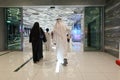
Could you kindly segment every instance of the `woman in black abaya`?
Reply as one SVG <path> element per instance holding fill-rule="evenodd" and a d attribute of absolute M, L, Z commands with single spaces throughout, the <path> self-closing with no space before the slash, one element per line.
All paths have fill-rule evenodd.
<path fill-rule="evenodd" d="M 38 22 L 35 22 L 31 30 L 30 35 L 29 42 L 33 43 L 32 44 L 33 60 L 33 62 L 36 63 L 42 58 L 43 58 L 43 48 L 42 45 L 43 47 L 42 41 L 46 42 L 46 38 L 44 33 L 42 29 L 42 27 L 41 29 Z"/>

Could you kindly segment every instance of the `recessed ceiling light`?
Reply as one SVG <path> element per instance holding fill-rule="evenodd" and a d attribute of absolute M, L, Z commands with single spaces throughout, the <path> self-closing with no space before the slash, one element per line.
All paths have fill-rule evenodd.
<path fill-rule="evenodd" d="M 54 9 L 56 7 L 52 6 L 51 5 L 50 9 Z"/>
<path fill-rule="evenodd" d="M 39 13 L 31 13 L 34 15 L 39 15 Z"/>

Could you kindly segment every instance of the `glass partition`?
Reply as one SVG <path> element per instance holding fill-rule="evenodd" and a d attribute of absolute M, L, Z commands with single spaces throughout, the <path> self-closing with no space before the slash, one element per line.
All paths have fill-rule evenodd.
<path fill-rule="evenodd" d="M 101 35 L 102 37 L 101 33 L 101 29 L 102 25 L 101 20 L 102 14 L 101 10 L 102 12 L 101 8 L 102 9 L 101 7 L 86 7 L 85 10 L 85 39 L 84 46 L 85 44 L 84 49 L 85 51 L 89 50 L 88 51 L 100 50 L 101 48 Z"/>
<path fill-rule="evenodd" d="M 21 8 L 5 8 L 6 19 L 5 19 L 7 30 L 7 46 L 8 50 L 22 50 L 22 21 L 21 16 L 22 18 L 22 12 Z"/>

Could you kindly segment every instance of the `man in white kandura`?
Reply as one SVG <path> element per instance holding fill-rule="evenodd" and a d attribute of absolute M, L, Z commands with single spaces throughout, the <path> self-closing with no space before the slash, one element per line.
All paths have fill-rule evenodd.
<path fill-rule="evenodd" d="M 56 23 L 53 30 L 53 34 L 54 34 L 53 38 L 55 42 L 56 46 L 57 59 L 59 63 L 62 63 L 65 67 L 68 63 L 67 60 L 66 56 L 67 58 L 67 47 L 68 49 L 67 44 L 67 35 L 66 37 L 67 33 L 67 26 L 63 23 L 61 18 L 57 18 L 56 21 Z"/>
<path fill-rule="evenodd" d="M 50 51 L 51 49 L 51 34 L 49 32 L 49 28 L 46 28 L 46 32 L 45 33 L 47 41 L 45 44 L 45 47 L 46 51 Z"/>

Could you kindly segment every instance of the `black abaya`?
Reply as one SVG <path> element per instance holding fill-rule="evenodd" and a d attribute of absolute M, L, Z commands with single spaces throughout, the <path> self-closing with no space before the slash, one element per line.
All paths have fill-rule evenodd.
<path fill-rule="evenodd" d="M 42 58 L 43 58 L 43 42 L 46 42 L 47 41 L 46 38 L 44 31 L 42 29 L 41 27 L 38 33 L 34 32 L 31 30 L 29 41 L 30 42 L 32 43 L 33 59 L 33 62 L 36 63 L 38 61 Z"/>

